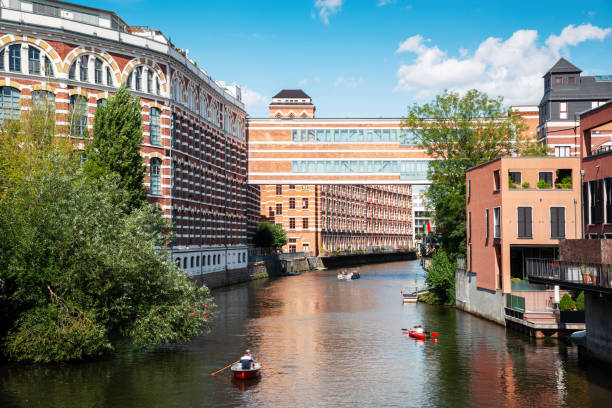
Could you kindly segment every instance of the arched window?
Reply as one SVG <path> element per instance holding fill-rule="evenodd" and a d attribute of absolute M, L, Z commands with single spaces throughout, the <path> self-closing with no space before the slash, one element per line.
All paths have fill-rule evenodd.
<path fill-rule="evenodd" d="M 108 67 L 106 67 L 106 85 L 109 86 L 113 86 L 113 82 L 112 73 L 111 69 Z"/>
<path fill-rule="evenodd" d="M 28 63 L 29 73 L 33 75 L 40 75 L 41 71 L 40 51 L 33 46 L 29 46 L 28 51 Z"/>
<path fill-rule="evenodd" d="M 94 61 L 94 80 L 96 84 L 103 84 L 103 63 L 101 59 L 97 57 Z"/>
<path fill-rule="evenodd" d="M 150 110 L 150 144 L 155 145 L 161 145 L 160 128 L 160 109 L 153 107 Z"/>
<path fill-rule="evenodd" d="M 203 254 L 201 258 L 202 266 L 206 266 L 205 262 L 206 258 Z"/>
<path fill-rule="evenodd" d="M 175 261 L 178 267 L 182 266 L 181 265 L 181 260 L 180 258 L 176 258 Z"/>
<path fill-rule="evenodd" d="M 187 257 L 184 257 L 183 262 L 183 268 L 186 269 L 187 269 Z"/>
<path fill-rule="evenodd" d="M 105 106 L 107 101 L 105 98 L 101 98 L 97 100 L 97 107 L 99 108 L 101 106 Z"/>
<path fill-rule="evenodd" d="M 84 55 L 80 57 L 80 73 L 79 77 L 80 81 L 88 81 L 89 75 L 88 67 L 89 59 L 87 55 Z"/>
<path fill-rule="evenodd" d="M 152 70 L 147 70 L 147 79 L 146 83 L 147 83 L 146 91 L 147 93 L 151 93 L 152 91 L 152 85 L 153 75 L 151 71 Z"/>
<path fill-rule="evenodd" d="M 161 195 L 161 160 L 158 158 L 152 158 L 150 162 L 150 195 Z"/>
<path fill-rule="evenodd" d="M 53 93 L 48 91 L 42 90 L 36 90 L 32 92 L 32 106 L 35 111 L 55 112 L 55 98 Z"/>
<path fill-rule="evenodd" d="M 140 91 L 142 90 L 142 71 L 143 69 L 141 65 L 134 70 L 135 73 L 134 78 L 134 86 L 135 90 Z"/>
<path fill-rule="evenodd" d="M 190 261 L 190 268 L 193 268 L 194 266 L 194 258 L 195 257 L 191 256 Z"/>
<path fill-rule="evenodd" d="M 196 256 L 196 267 L 199 267 L 200 261 L 200 257 L 198 256 Z"/>
<path fill-rule="evenodd" d="M 0 122 L 4 122 L 6 120 L 19 120 L 20 114 L 20 91 L 15 88 L 4 86 L 0 88 Z"/>
<path fill-rule="evenodd" d="M 211 255 L 208 255 L 207 260 L 207 265 L 209 265 L 210 267 L 211 261 Z"/>
<path fill-rule="evenodd" d="M 9 71 L 14 72 L 21 72 L 21 44 L 14 44 L 9 46 Z"/>
<path fill-rule="evenodd" d="M 178 77 L 174 79 L 172 86 L 172 96 L 174 100 L 180 103 L 184 103 L 183 90 L 183 85 L 180 79 Z"/>
<path fill-rule="evenodd" d="M 80 95 L 70 95 L 70 105 L 71 127 L 71 135 L 78 137 L 84 137 L 87 133 L 87 103 L 86 98 Z"/>
<path fill-rule="evenodd" d="M 217 256 L 213 255 L 213 265 L 216 265 L 216 257 Z"/>

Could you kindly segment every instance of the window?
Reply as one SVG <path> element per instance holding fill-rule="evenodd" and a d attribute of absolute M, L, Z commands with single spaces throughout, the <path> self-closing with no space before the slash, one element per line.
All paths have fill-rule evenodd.
<path fill-rule="evenodd" d="M 493 237 L 496 238 L 501 238 L 501 208 L 499 207 L 495 207 L 494 210 L 494 233 Z"/>
<path fill-rule="evenodd" d="M 52 92 L 40 90 L 35 90 L 37 91 L 32 91 L 32 104 L 34 109 L 41 110 L 55 112 L 55 98 Z"/>
<path fill-rule="evenodd" d="M 515 188 L 521 186 L 522 180 L 522 176 L 521 172 L 513 171 L 509 171 L 509 179 L 510 183 L 516 186 Z"/>
<path fill-rule="evenodd" d="M 3 49 L 4 50 L 0 50 L 0 70 L 3 71 L 5 70 L 4 58 L 5 56 L 5 50 Z"/>
<path fill-rule="evenodd" d="M 88 56 L 82 56 L 80 59 L 80 81 L 88 81 Z"/>
<path fill-rule="evenodd" d="M 276 185 L 276 195 L 282 195 L 282 185 Z"/>
<path fill-rule="evenodd" d="M 153 107 L 150 110 L 150 144 L 155 145 L 161 145 L 160 128 L 160 109 Z"/>
<path fill-rule="evenodd" d="M 304 229 L 308 229 L 308 218 L 303 218 L 302 227 Z"/>
<path fill-rule="evenodd" d="M 588 182 L 589 195 L 590 213 L 590 217 L 589 224 L 599 224 L 603 222 L 603 180 L 592 180 Z"/>
<path fill-rule="evenodd" d="M 471 195 L 471 179 L 468 179 L 467 184 L 467 198 L 469 202 Z"/>
<path fill-rule="evenodd" d="M 87 104 L 86 100 L 83 96 L 79 95 L 70 95 L 70 100 L 71 131 L 72 136 L 82 137 L 86 135 L 87 129 Z"/>
<path fill-rule="evenodd" d="M 567 84 L 576 84 L 576 78 L 571 76 L 567 78 Z"/>
<path fill-rule="evenodd" d="M 612 177 L 604 178 L 604 183 L 605 205 L 605 219 L 607 224 L 612 224 Z"/>
<path fill-rule="evenodd" d="M 100 108 L 101 106 L 105 106 L 107 101 L 106 99 L 102 98 L 101 98 L 97 100 L 97 108 Z"/>
<path fill-rule="evenodd" d="M 499 170 L 495 170 L 493 174 L 494 178 L 494 191 L 499 191 L 500 189 L 500 174 Z"/>
<path fill-rule="evenodd" d="M 0 88 L 0 123 L 2 123 L 6 120 L 19 120 L 20 114 L 20 91 L 15 88 L 5 86 Z"/>
<path fill-rule="evenodd" d="M 470 242 L 472 237 L 471 222 L 471 212 L 472 211 L 468 212 L 468 240 L 470 240 Z"/>
<path fill-rule="evenodd" d="M 291 229 L 295 229 L 295 218 L 290 218 L 289 221 L 289 228 Z"/>
<path fill-rule="evenodd" d="M 553 178 L 553 173 L 551 172 L 539 172 L 538 181 L 538 188 L 552 188 Z"/>
<path fill-rule="evenodd" d="M 96 58 L 94 64 L 94 75 L 95 83 L 98 84 L 102 84 L 103 82 L 103 64 L 101 59 Z"/>
<path fill-rule="evenodd" d="M 290 198 L 289 201 L 289 209 L 295 209 L 295 198 Z"/>
<path fill-rule="evenodd" d="M 302 207 L 303 209 L 307 209 L 308 207 L 308 198 L 303 198 L 302 201 Z"/>
<path fill-rule="evenodd" d="M 518 238 L 532 238 L 532 207 L 517 207 L 518 217 Z"/>
<path fill-rule="evenodd" d="M 69 79 L 74 80 L 76 79 L 76 63 L 74 63 L 70 66 L 68 75 Z"/>
<path fill-rule="evenodd" d="M 485 239 L 488 239 L 489 237 L 489 209 L 485 209 Z"/>
<path fill-rule="evenodd" d="M 139 91 L 141 90 L 142 78 L 142 67 L 140 66 L 136 68 L 134 77 L 135 87 L 134 85 L 135 90 Z"/>
<path fill-rule="evenodd" d="M 565 238 L 565 207 L 551 207 L 550 212 L 551 238 Z"/>
<path fill-rule="evenodd" d="M 109 67 L 107 67 L 106 70 L 106 82 L 107 86 L 113 86 L 112 73 Z"/>
<path fill-rule="evenodd" d="M 292 190 L 296 189 L 295 188 L 295 185 L 289 185 L 289 189 Z"/>
<path fill-rule="evenodd" d="M 306 252 L 305 253 L 309 252 L 309 244 L 308 242 L 304 242 L 303 244 L 302 242 L 302 252 Z"/>
<path fill-rule="evenodd" d="M 276 214 L 278 215 L 282 215 L 282 203 L 277 203 L 276 206 Z"/>
<path fill-rule="evenodd" d="M 297 252 L 297 248 L 296 245 L 289 245 L 289 252 L 291 253 L 293 253 Z"/>
<path fill-rule="evenodd" d="M 561 77 L 554 77 L 554 80 L 553 81 L 555 85 L 562 85 L 563 83 L 563 78 Z"/>
<path fill-rule="evenodd" d="M 569 146 L 555 146 L 555 156 L 558 157 L 570 157 L 571 147 Z"/>
<path fill-rule="evenodd" d="M 159 79 L 156 78 L 155 80 L 156 86 L 156 94 L 159 95 L 160 95 L 160 86 Z"/>
<path fill-rule="evenodd" d="M 152 89 L 152 74 L 151 70 L 147 70 L 147 87 L 146 92 L 151 93 Z"/>
<path fill-rule="evenodd" d="M 9 71 L 14 72 L 21 72 L 21 44 L 14 44 L 9 47 Z"/>
<path fill-rule="evenodd" d="M 559 118 L 562 119 L 567 119 L 568 116 L 567 111 L 567 102 L 560 102 L 559 105 Z"/>
<path fill-rule="evenodd" d="M 53 70 L 50 58 L 45 56 L 44 61 L 44 75 L 48 77 L 53 77 Z"/>
<path fill-rule="evenodd" d="M 40 56 L 40 51 L 32 46 L 29 46 L 28 53 L 28 63 L 29 73 L 33 75 L 40 75 L 41 71 Z"/>

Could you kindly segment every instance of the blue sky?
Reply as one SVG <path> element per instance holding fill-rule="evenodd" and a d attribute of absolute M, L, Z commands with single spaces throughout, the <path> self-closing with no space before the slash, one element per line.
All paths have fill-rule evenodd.
<path fill-rule="evenodd" d="M 83 0 L 81 4 L 114 11 L 130 25 L 144 25 L 162 30 L 178 47 L 189 50 L 189 55 L 215 79 L 241 84 L 248 113 L 253 117 L 267 116 L 268 99 L 283 88 L 303 88 L 314 100 L 318 117 L 401 117 L 409 104 L 426 102 L 444 89 L 463 90 L 473 88 L 484 90 L 492 96 L 503 95 L 508 104 L 537 104 L 542 95 L 541 75 L 562 55 L 588 74 L 612 74 L 612 1 L 471 1 L 341 0 L 293 0 L 289 1 L 243 0 L 165 1 L 149 0 Z"/>

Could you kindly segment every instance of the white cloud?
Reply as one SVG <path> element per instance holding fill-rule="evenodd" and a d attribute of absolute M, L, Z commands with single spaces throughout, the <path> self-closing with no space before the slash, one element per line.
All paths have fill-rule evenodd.
<path fill-rule="evenodd" d="M 302 87 L 307 85 L 308 81 L 307 79 L 303 79 L 299 81 L 299 85 L 302 86 Z"/>
<path fill-rule="evenodd" d="M 465 49 L 460 49 L 460 58 L 450 57 L 435 45 L 429 47 L 427 41 L 420 34 L 410 37 L 399 44 L 396 53 L 413 53 L 417 56 L 412 63 L 401 65 L 397 72 L 398 81 L 395 90 L 414 92 L 417 99 L 428 98 L 445 89 L 461 92 L 475 88 L 494 96 L 502 95 L 508 104 L 537 103 L 542 91 L 542 76 L 557 60 L 561 55 L 568 56 L 568 48 L 589 40 L 603 40 L 611 33 L 610 27 L 604 29 L 587 24 L 576 26 L 570 25 L 564 28 L 559 36 L 550 35 L 543 46 L 538 45 L 538 33 L 534 30 L 521 30 L 514 32 L 510 38 L 505 39 L 490 37 L 483 41 L 472 55 Z"/>
<path fill-rule="evenodd" d="M 253 90 L 246 87 L 242 87 L 242 101 L 244 102 L 247 112 L 255 109 L 263 107 L 267 107 L 270 101 L 270 98 L 259 93 Z"/>
<path fill-rule="evenodd" d="M 320 17 L 324 24 L 329 24 L 329 16 L 336 14 L 340 11 L 343 1 L 344 0 L 316 0 L 314 6 L 316 8 L 319 10 L 318 13 Z"/>
<path fill-rule="evenodd" d="M 345 78 L 344 76 L 339 76 L 334 83 L 334 86 L 338 87 L 338 86 L 342 85 L 351 88 L 355 88 L 364 83 L 364 81 L 363 77 L 356 78 L 354 77 Z"/>
<path fill-rule="evenodd" d="M 395 3 L 398 1 L 396 0 L 379 0 L 377 4 L 377 6 L 384 6 Z"/>

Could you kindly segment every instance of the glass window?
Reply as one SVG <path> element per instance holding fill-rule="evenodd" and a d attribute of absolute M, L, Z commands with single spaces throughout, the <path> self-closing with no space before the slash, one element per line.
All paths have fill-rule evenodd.
<path fill-rule="evenodd" d="M 147 70 L 147 87 L 146 92 L 151 93 L 152 91 L 152 74 L 151 70 Z"/>
<path fill-rule="evenodd" d="M 47 110 L 55 112 L 55 98 L 53 93 L 48 91 L 41 90 L 37 90 L 32 92 L 32 104 L 35 109 L 47 111 Z"/>
<path fill-rule="evenodd" d="M 44 61 L 44 75 L 48 77 L 53 77 L 54 75 L 52 66 L 51 61 L 49 57 L 45 56 Z"/>
<path fill-rule="evenodd" d="M 137 67 L 135 71 L 134 82 L 135 80 L 135 90 L 139 91 L 141 90 L 142 80 L 142 67 Z"/>
<path fill-rule="evenodd" d="M 152 158 L 150 164 L 151 162 L 150 169 L 150 195 L 161 195 L 161 160 L 157 158 Z"/>
<path fill-rule="evenodd" d="M 15 88 L 5 86 L 0 88 L 0 122 L 4 122 L 6 120 L 19 120 L 20 114 L 20 91 Z"/>
<path fill-rule="evenodd" d="M 295 229 L 295 218 L 291 217 L 293 218 L 289 218 L 289 228 L 291 229 Z"/>
<path fill-rule="evenodd" d="M 160 110 L 154 107 L 150 109 L 150 144 L 155 145 L 161 145 L 160 128 Z"/>
<path fill-rule="evenodd" d="M 4 49 L 0 51 L 0 70 L 3 71 L 5 70 L 4 58 L 5 56 L 5 51 Z"/>
<path fill-rule="evenodd" d="M 160 86 L 159 79 L 156 78 L 155 83 L 156 81 L 156 94 L 159 95 L 160 95 Z M 203 114 L 204 116 L 204 113 Z"/>
<path fill-rule="evenodd" d="M 9 47 L 9 71 L 14 72 L 21 72 L 21 44 L 14 44 Z"/>
<path fill-rule="evenodd" d="M 69 74 L 68 72 L 69 79 L 74 80 L 76 79 L 76 63 L 74 63 L 70 66 L 69 70 Z"/>
<path fill-rule="evenodd" d="M 107 67 L 106 70 L 106 82 L 107 86 L 113 86 L 112 73 L 109 67 Z"/>
<path fill-rule="evenodd" d="M 514 171 L 510 171 L 509 173 L 509 177 L 510 187 L 512 188 L 516 188 L 521 186 L 522 181 L 521 172 Z"/>
<path fill-rule="evenodd" d="M 102 60 L 96 57 L 94 67 L 94 71 L 95 83 L 98 84 L 102 84 L 103 82 L 103 65 Z"/>
<path fill-rule="evenodd" d="M 41 71 L 40 54 L 39 50 L 29 45 L 28 54 L 28 61 L 29 73 L 33 75 L 40 75 Z"/>
<path fill-rule="evenodd" d="M 99 108 L 101 106 L 105 106 L 107 100 L 103 98 L 101 98 L 97 100 L 97 107 Z"/>
<path fill-rule="evenodd" d="M 80 59 L 80 81 L 88 81 L 88 60 L 89 62 L 88 56 L 82 56 Z"/>
<path fill-rule="evenodd" d="M 71 127 L 71 135 L 78 137 L 83 137 L 88 134 L 87 129 L 87 101 L 83 96 L 79 95 L 70 95 L 70 105 Z"/>

